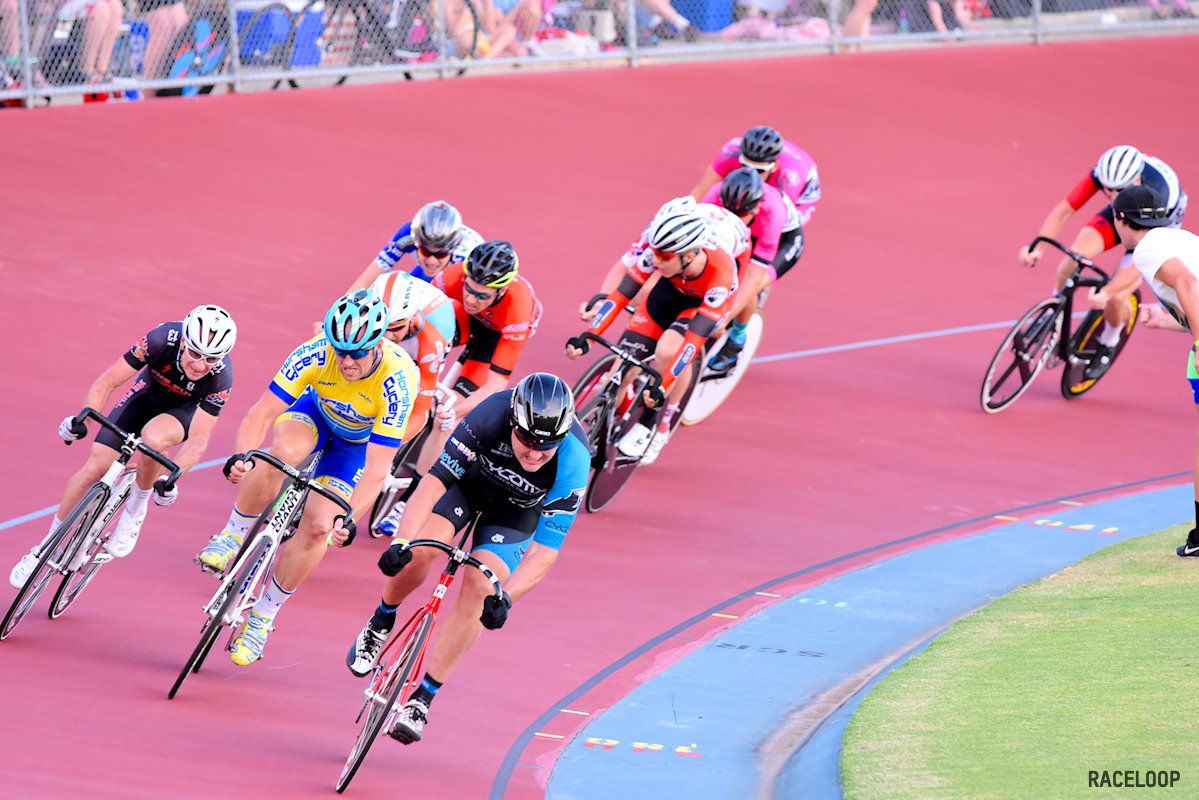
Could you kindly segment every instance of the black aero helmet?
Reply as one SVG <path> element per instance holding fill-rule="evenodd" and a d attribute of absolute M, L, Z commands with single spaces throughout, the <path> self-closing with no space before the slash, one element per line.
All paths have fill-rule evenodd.
<path fill-rule="evenodd" d="M 430 251 L 451 251 L 461 240 L 463 235 L 461 215 L 455 207 L 443 201 L 435 201 L 427 204 L 421 208 L 413 219 L 411 228 L 416 244 Z"/>
<path fill-rule="evenodd" d="M 470 252 L 465 264 L 465 275 L 476 283 L 493 288 L 503 288 L 513 281 L 518 272 L 518 258 L 511 243 L 504 240 L 491 240 L 475 246 Z"/>
<path fill-rule="evenodd" d="M 741 155 L 747 160 L 759 163 L 767 163 L 775 161 L 781 153 L 783 146 L 783 138 L 776 130 L 768 126 L 755 126 L 747 131 L 742 138 L 741 147 Z"/>
<path fill-rule="evenodd" d="M 565 382 L 556 376 L 548 373 L 534 373 L 519 381 L 513 392 L 511 402 L 511 421 L 516 438 L 525 446 L 539 450 L 547 450 L 559 445 L 568 434 L 575 419 L 575 410 L 572 392 Z"/>
<path fill-rule="evenodd" d="M 763 198 L 764 194 L 764 185 L 761 177 L 756 170 L 746 167 L 741 167 L 731 172 L 724 178 L 720 191 L 721 204 L 728 210 L 738 215 L 754 211 Z"/>

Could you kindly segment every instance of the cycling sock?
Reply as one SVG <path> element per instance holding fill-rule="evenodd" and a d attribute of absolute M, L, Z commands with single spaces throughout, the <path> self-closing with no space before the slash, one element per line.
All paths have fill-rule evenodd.
<path fill-rule="evenodd" d="M 673 404 L 665 407 L 658 429 L 659 434 L 664 434 L 669 432 L 670 425 L 673 417 L 678 412 L 680 408 L 679 404 Z"/>
<path fill-rule="evenodd" d="M 1105 321 L 1103 330 L 1098 337 L 1098 342 L 1103 345 L 1109 347 L 1115 347 L 1119 341 L 1122 326 L 1114 326 Z"/>
<path fill-rule="evenodd" d="M 258 515 L 248 516 L 240 512 L 235 506 L 225 527 L 225 531 L 232 533 L 243 539 L 246 533 L 257 518 Z"/>
<path fill-rule="evenodd" d="M 426 672 L 419 687 L 413 693 L 410 699 L 419 701 L 427 707 L 430 706 L 436 694 L 443 684 L 435 680 Z"/>
<path fill-rule="evenodd" d="M 254 611 L 261 617 L 267 620 L 273 620 L 286 600 L 293 594 L 294 590 L 290 592 L 282 589 L 273 575 L 271 581 L 262 598 L 254 607 Z"/>
<path fill-rule="evenodd" d="M 127 513 L 134 515 L 145 513 L 150 496 L 153 492 L 153 489 L 143 489 L 135 484 L 132 488 L 127 507 Z"/>
<path fill-rule="evenodd" d="M 62 526 L 62 521 L 54 514 L 48 533 L 41 542 L 33 547 L 30 552 L 35 554 L 39 552 L 46 546 L 57 531 Z M 1197 508 L 1199 508 L 1199 503 L 1197 503 Z"/>
<path fill-rule="evenodd" d="M 398 604 L 394 605 L 390 605 L 381 599 L 379 606 L 374 613 L 369 623 L 371 627 L 378 631 L 390 631 L 394 626 L 397 614 Z"/>
<path fill-rule="evenodd" d="M 729 335 L 728 340 L 738 345 L 744 345 L 746 338 L 746 331 L 749 323 L 740 323 L 734 321 L 729 328 Z"/>
<path fill-rule="evenodd" d="M 411 481 L 399 499 L 399 502 L 407 502 L 415 491 L 422 477 L 418 474 L 414 472 L 412 476 Z"/>

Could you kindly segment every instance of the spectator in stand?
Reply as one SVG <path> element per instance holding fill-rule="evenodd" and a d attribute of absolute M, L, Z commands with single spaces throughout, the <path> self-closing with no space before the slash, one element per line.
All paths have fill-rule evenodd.
<path fill-rule="evenodd" d="M 479 46 L 480 53 L 483 58 L 512 57 L 526 57 L 529 52 L 519 37 L 519 32 L 515 20 L 525 16 L 525 7 L 535 2 L 540 10 L 540 0 L 476 0 L 480 24 L 486 34 L 486 46 L 481 40 Z"/>
<path fill-rule="evenodd" d="M 1152 11 L 1153 18 L 1159 20 L 1167 19 L 1171 17 L 1178 18 L 1194 18 L 1196 15 L 1190 6 L 1189 0 L 1173 0 L 1173 7 L 1172 12 L 1167 12 L 1164 8 L 1160 0 L 1146 0 Z"/>
<path fill-rule="evenodd" d="M 20 52 L 19 31 L 18 21 L 19 13 L 17 0 L 0 0 L 0 56 L 5 60 L 0 69 L 0 89 L 8 88 L 20 78 L 18 57 Z"/>
<path fill-rule="evenodd" d="M 87 0 L 87 18 L 80 67 L 87 83 L 109 83 L 113 78 L 110 65 L 115 43 L 119 35 L 124 14 L 124 10 L 121 0 Z"/>
<path fill-rule="evenodd" d="M 869 35 L 872 16 L 878 4 L 878 0 L 856 0 L 843 25 L 842 34 L 846 37 L 865 37 Z M 850 51 L 862 51 L 861 43 L 843 48 L 843 52 Z"/>
<path fill-rule="evenodd" d="M 188 13 L 182 0 L 131 0 L 138 9 L 142 13 L 149 28 L 149 32 L 144 57 L 144 76 L 148 79 L 157 79 L 165 77 L 165 67 L 168 51 L 189 20 Z"/>

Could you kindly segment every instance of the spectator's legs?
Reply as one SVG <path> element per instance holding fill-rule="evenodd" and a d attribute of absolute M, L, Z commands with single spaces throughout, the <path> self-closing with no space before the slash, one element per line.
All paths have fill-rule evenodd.
<path fill-rule="evenodd" d="M 110 78 L 109 69 L 113 50 L 123 17 L 123 7 L 120 0 L 98 0 L 91 8 L 87 17 L 81 62 L 81 70 L 89 81 L 98 82 Z"/>
<path fill-rule="evenodd" d="M 180 32 L 188 22 L 188 14 L 182 1 L 171 5 L 155 9 L 146 16 L 149 33 L 144 59 L 144 75 L 149 79 L 156 79 L 164 77 L 164 63 L 169 49 Z"/>
<path fill-rule="evenodd" d="M 843 28 L 843 34 L 848 37 L 864 37 L 869 35 L 871 18 L 877 6 L 878 0 L 857 0 L 845 21 Z M 853 46 L 856 50 L 861 50 L 861 44 Z"/>
<path fill-rule="evenodd" d="M 20 53 L 19 29 L 18 25 L 19 13 L 17 0 L 0 0 L 0 57 L 7 58 L 16 58 Z M 10 72 L 6 66 L 3 76 L 17 78 L 16 69 Z M 0 79 L 0 87 L 6 86 L 7 81 Z"/>

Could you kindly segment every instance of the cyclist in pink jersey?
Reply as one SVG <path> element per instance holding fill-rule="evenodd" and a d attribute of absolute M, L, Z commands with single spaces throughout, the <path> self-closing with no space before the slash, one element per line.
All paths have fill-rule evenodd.
<path fill-rule="evenodd" d="M 802 224 L 807 226 L 821 197 L 820 181 L 816 164 L 809 154 L 793 142 L 787 141 L 774 129 L 768 126 L 757 126 L 748 130 L 744 136 L 731 138 L 712 161 L 691 194 L 699 202 L 710 188 L 718 184 L 734 170 L 742 166 L 757 170 L 767 184 L 773 186 L 789 198 L 798 210 Z"/>

